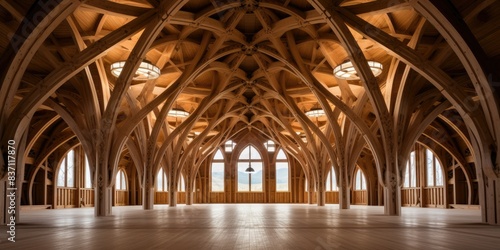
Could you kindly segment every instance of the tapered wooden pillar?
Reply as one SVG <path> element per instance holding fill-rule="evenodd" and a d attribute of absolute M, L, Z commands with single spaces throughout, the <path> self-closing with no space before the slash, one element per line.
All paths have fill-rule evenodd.
<path fill-rule="evenodd" d="M 142 205 L 144 210 L 150 210 L 154 209 L 154 197 L 155 193 L 153 183 L 153 177 L 151 171 L 146 170 L 144 174 L 143 181 L 143 185 L 142 192 L 143 190 Z"/>
<path fill-rule="evenodd" d="M 351 190 L 347 184 L 343 185 L 340 185 L 339 190 L 339 208 L 342 209 L 350 209 L 350 194 Z"/>
<path fill-rule="evenodd" d="M 95 189 L 95 205 L 94 209 L 95 213 L 95 216 L 106 216 L 111 215 L 112 209 L 112 193 L 113 189 L 109 187 L 104 186 L 100 187 L 98 185 Z"/>
<path fill-rule="evenodd" d="M 392 172 L 389 167 L 385 176 L 384 197 L 384 215 L 392 215 L 399 216 L 401 213 L 401 191 L 400 186 L 398 182 L 397 174 Z"/>
<path fill-rule="evenodd" d="M 308 182 L 308 204 L 314 204 L 314 202 L 313 197 L 315 192 L 313 191 L 315 190 L 314 183 L 311 177 L 310 180 Z"/>
<path fill-rule="evenodd" d="M 479 187 L 480 185 L 480 190 L 479 195 L 483 197 L 480 198 L 481 207 L 482 221 L 491 225 L 500 225 L 500 178 L 491 178 L 491 177 L 484 180 L 480 180 Z"/>
<path fill-rule="evenodd" d="M 341 168 L 340 173 L 338 180 L 339 182 L 338 188 L 339 186 L 339 209 L 350 209 L 350 200 L 351 190 L 347 177 L 346 171 L 342 169 Z"/>
<path fill-rule="evenodd" d="M 326 202 L 326 198 L 325 187 L 326 184 L 323 178 L 319 178 L 319 180 L 317 183 L 317 189 L 316 193 L 317 197 L 317 205 L 320 206 L 325 206 Z"/>
<path fill-rule="evenodd" d="M 108 172 L 108 168 L 107 164 L 102 163 L 107 161 L 102 158 L 98 158 L 94 180 L 95 185 L 94 192 L 94 206 L 95 216 L 106 216 L 111 215 L 112 205 L 112 188 L 108 186 L 108 178 L 109 180 Z"/>
<path fill-rule="evenodd" d="M 193 203 L 194 198 L 194 194 L 192 188 L 188 186 L 187 188 L 186 186 L 186 192 L 185 190 L 186 196 L 186 205 L 192 205 Z"/>
<path fill-rule="evenodd" d="M 170 188 L 169 191 L 169 206 L 172 207 L 176 207 L 177 205 L 177 190 L 174 188 Z"/>

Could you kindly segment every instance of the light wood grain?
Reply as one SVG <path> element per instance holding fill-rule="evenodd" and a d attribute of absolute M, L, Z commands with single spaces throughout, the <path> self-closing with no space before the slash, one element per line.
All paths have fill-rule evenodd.
<path fill-rule="evenodd" d="M 361 206 L 352 205 L 350 210 L 339 210 L 337 205 L 327 205 L 323 207 L 304 204 L 199 204 L 191 206 L 179 205 L 174 208 L 163 205 L 156 205 L 154 210 L 145 211 L 139 206 L 113 207 L 113 215 L 106 217 L 94 217 L 94 210 L 90 208 L 22 211 L 22 221 L 17 227 L 16 243 L 8 243 L 6 238 L 1 238 L 0 249 L 67 249 L 71 248 L 86 249 L 213 249 L 497 249 L 500 244 L 500 228 L 480 223 L 481 219 L 480 210 L 450 210 L 430 208 L 403 208 L 402 216 L 383 216 L 383 207 Z"/>

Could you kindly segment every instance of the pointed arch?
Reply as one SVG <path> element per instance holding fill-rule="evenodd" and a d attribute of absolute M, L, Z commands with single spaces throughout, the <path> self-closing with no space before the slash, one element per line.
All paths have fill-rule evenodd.
<path fill-rule="evenodd" d="M 365 175 L 361 169 L 361 168 L 358 167 L 355 174 L 354 186 L 354 190 L 356 191 L 360 191 L 367 190 L 367 184 L 366 180 Z"/>
<path fill-rule="evenodd" d="M 224 192 L 224 186 L 225 172 L 224 170 L 225 166 L 224 161 L 224 157 L 222 152 L 219 148 L 214 155 L 211 166 L 211 191 L 214 192 Z"/>
<path fill-rule="evenodd" d="M 290 190 L 289 185 L 290 182 L 289 177 L 289 164 L 288 159 L 285 153 L 282 149 L 279 149 L 278 153 L 276 155 L 276 191 L 281 192 L 287 192 Z"/>
<path fill-rule="evenodd" d="M 334 168 L 333 165 L 330 169 L 330 170 L 328 173 L 326 181 L 326 187 L 325 191 L 338 191 L 338 186 L 336 177 L 336 173 Z"/>
<path fill-rule="evenodd" d="M 262 158 L 259 151 L 252 145 L 247 145 L 240 153 L 237 164 L 237 192 L 263 192 L 263 165 Z M 248 173 L 244 171 L 251 166 L 255 171 L 252 173 Z"/>
<path fill-rule="evenodd" d="M 74 149 L 72 149 L 68 151 L 68 152 L 61 162 L 58 169 L 57 180 L 57 186 L 60 187 L 75 187 L 75 166 L 76 168 L 75 159 L 75 153 Z"/>
<path fill-rule="evenodd" d="M 157 177 L 156 184 L 156 191 L 159 192 L 167 192 L 168 190 L 168 179 L 164 170 L 162 169 L 164 168 L 160 168 L 157 174 L 156 179 Z"/>
<path fill-rule="evenodd" d="M 115 189 L 117 190 L 124 191 L 128 190 L 127 185 L 127 177 L 125 171 L 122 169 L 120 169 L 117 173 L 115 181 Z"/>

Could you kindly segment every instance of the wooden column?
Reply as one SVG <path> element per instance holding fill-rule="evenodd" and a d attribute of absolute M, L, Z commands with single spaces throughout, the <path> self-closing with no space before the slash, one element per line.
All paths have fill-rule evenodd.
<path fill-rule="evenodd" d="M 95 216 L 106 216 L 111 215 L 112 199 L 113 195 L 112 194 L 112 188 L 108 186 L 109 175 L 108 172 L 107 157 L 103 157 L 102 153 L 97 153 L 98 155 L 97 159 L 98 159 L 96 166 L 96 171 L 94 179 L 95 187 L 95 193 L 94 195 L 95 199 L 94 206 L 95 212 Z"/>
<path fill-rule="evenodd" d="M 312 177 L 313 176 L 310 176 L 308 182 L 307 181 L 308 185 L 308 204 L 314 204 L 313 199 L 315 186 L 314 188 L 314 181 Z"/>
<path fill-rule="evenodd" d="M 185 190 L 186 196 L 186 205 L 192 205 L 193 203 L 194 194 L 193 193 L 192 187 L 191 185 L 187 185 L 186 188 L 186 192 Z"/>
<path fill-rule="evenodd" d="M 384 178 L 385 178 L 384 195 L 384 213 L 387 215 L 401 215 L 401 189 L 398 180 L 396 168 L 395 164 L 391 166 L 387 166 L 386 171 Z"/>
<path fill-rule="evenodd" d="M 324 181 L 320 181 L 322 180 L 318 181 L 318 186 L 316 194 L 317 194 L 317 205 L 320 206 L 325 206 L 326 202 L 325 185 Z"/>
<path fill-rule="evenodd" d="M 344 168 L 340 167 L 340 175 L 338 179 L 339 181 L 339 208 L 342 209 L 350 209 L 350 197 L 351 191 L 349 183 L 347 177 L 347 172 Z"/>
<path fill-rule="evenodd" d="M 154 194 L 155 194 L 153 182 L 153 177 L 152 172 L 149 167 L 145 172 L 143 178 L 143 185 L 142 189 L 143 193 L 142 198 L 142 206 L 144 210 L 150 210 L 154 209 Z"/>
<path fill-rule="evenodd" d="M 169 171 L 172 173 L 168 176 L 169 180 L 168 183 L 169 187 L 169 191 L 168 189 L 169 195 L 169 206 L 172 207 L 176 207 L 177 205 L 177 182 L 176 177 L 174 171 Z"/>

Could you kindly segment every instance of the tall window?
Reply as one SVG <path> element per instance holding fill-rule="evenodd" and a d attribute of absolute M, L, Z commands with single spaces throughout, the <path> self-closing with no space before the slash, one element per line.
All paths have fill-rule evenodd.
<path fill-rule="evenodd" d="M 85 154 L 85 158 L 84 175 L 84 188 L 92 188 L 92 184 L 90 168 L 89 162 L 87 157 Z"/>
<path fill-rule="evenodd" d="M 337 181 L 336 178 L 336 174 L 334 169 L 333 166 L 332 167 L 329 172 L 326 181 L 326 191 L 338 191 Z"/>
<path fill-rule="evenodd" d="M 181 174 L 178 184 L 178 191 L 184 192 L 185 190 L 185 183 L 184 176 Z"/>
<path fill-rule="evenodd" d="M 443 174 L 442 170 L 441 165 L 438 158 L 434 155 L 432 151 L 428 149 L 426 149 L 425 154 L 426 164 L 427 186 L 443 186 Z"/>
<path fill-rule="evenodd" d="M 57 178 L 57 186 L 64 187 L 75 187 L 75 154 L 74 150 L 70 150 L 62 161 L 59 167 Z"/>
<path fill-rule="evenodd" d="M 253 146 L 247 146 L 241 153 L 237 165 L 238 175 L 237 179 L 238 183 L 238 191 L 242 191 L 259 192 L 263 191 L 263 166 L 260 154 Z M 252 173 L 248 173 L 244 171 L 251 166 L 255 171 Z"/>
<path fill-rule="evenodd" d="M 214 192 L 224 192 L 224 158 L 222 153 L 220 149 L 218 150 L 217 150 L 215 154 L 212 162 L 211 177 L 211 191 Z"/>
<path fill-rule="evenodd" d="M 416 187 L 416 166 L 415 151 L 412 151 L 410 154 L 410 158 L 407 163 L 406 168 L 404 182 L 404 187 L 408 188 L 412 187 Z"/>
<path fill-rule="evenodd" d="M 166 174 L 163 170 L 163 168 L 160 168 L 157 175 L 156 190 L 158 192 L 164 192 L 168 191 L 168 180 Z"/>
<path fill-rule="evenodd" d="M 121 169 L 120 169 L 117 174 L 115 182 L 115 189 L 118 190 L 127 190 L 126 180 L 126 176 L 124 171 Z"/>
<path fill-rule="evenodd" d="M 276 191 L 280 191 L 285 192 L 289 191 L 289 166 L 288 161 L 286 155 L 282 149 L 280 149 L 277 154 L 276 161 Z"/>
<path fill-rule="evenodd" d="M 365 176 L 361 169 L 359 168 L 357 168 L 355 178 L 355 183 L 354 190 L 366 190 L 366 181 Z"/>

